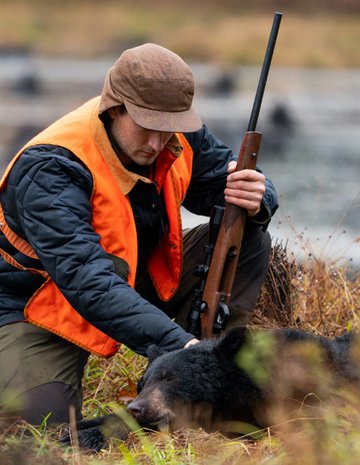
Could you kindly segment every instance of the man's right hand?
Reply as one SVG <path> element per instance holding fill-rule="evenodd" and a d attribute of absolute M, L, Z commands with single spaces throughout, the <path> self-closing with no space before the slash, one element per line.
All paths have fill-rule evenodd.
<path fill-rule="evenodd" d="M 195 338 L 194 338 L 190 340 L 185 344 L 184 348 L 188 348 L 190 346 L 195 344 L 199 342 L 199 340 Z"/>

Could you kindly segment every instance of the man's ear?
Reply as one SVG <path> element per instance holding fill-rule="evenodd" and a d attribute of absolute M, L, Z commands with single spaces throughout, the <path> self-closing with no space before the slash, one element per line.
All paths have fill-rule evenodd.
<path fill-rule="evenodd" d="M 118 112 L 118 108 L 117 106 L 115 107 L 110 107 L 107 111 L 111 119 L 115 119 L 116 116 Z"/>
<path fill-rule="evenodd" d="M 153 344 L 152 346 L 151 344 L 147 350 L 147 356 L 149 364 L 151 363 L 157 358 L 164 353 L 161 350 L 158 346 Z"/>
<path fill-rule="evenodd" d="M 218 343 L 215 347 L 215 351 L 220 355 L 230 359 L 233 359 L 242 346 L 247 342 L 249 331 L 246 327 L 238 327 L 232 329 L 221 339 L 220 339 Z"/>

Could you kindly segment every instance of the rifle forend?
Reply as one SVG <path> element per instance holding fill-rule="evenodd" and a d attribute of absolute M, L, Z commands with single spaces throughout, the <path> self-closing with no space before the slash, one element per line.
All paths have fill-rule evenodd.
<path fill-rule="evenodd" d="M 246 211 L 242 208 L 232 204 L 227 204 L 224 213 L 219 233 L 217 239 L 203 294 L 203 301 L 205 304 L 205 309 L 201 316 L 201 338 L 208 338 L 225 326 L 229 313 L 228 304 L 233 286 L 237 263 L 240 251 L 246 218 Z M 256 131 L 250 131 L 245 133 L 239 155 L 236 170 L 249 169 L 255 169 L 259 152 L 262 134 Z"/>

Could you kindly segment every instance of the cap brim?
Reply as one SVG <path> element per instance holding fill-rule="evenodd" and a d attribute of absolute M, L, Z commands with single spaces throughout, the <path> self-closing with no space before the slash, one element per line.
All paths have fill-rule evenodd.
<path fill-rule="evenodd" d="M 192 107 L 186 111 L 178 112 L 167 112 L 148 109 L 137 106 L 129 102 L 123 101 L 128 112 L 136 124 L 147 129 L 158 131 L 171 132 L 194 132 L 198 130 L 202 127 L 202 122 L 200 117 Z"/>

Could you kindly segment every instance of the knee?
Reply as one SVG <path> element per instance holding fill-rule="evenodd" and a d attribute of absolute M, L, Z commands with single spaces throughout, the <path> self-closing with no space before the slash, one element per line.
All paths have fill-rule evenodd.
<path fill-rule="evenodd" d="M 250 233 L 245 235 L 243 241 L 240 254 L 240 262 L 255 262 L 259 264 L 259 266 L 267 266 L 271 252 L 271 237 L 269 231 L 254 230 Z"/>
<path fill-rule="evenodd" d="M 81 421 L 81 404 L 74 390 L 68 385 L 62 382 L 50 382 L 36 387 L 23 393 L 19 398 L 19 414 L 21 418 L 31 424 L 40 425 L 45 419 L 47 424 L 53 424 L 68 423 L 70 420 L 70 409 L 74 407 L 75 413 L 75 417 L 77 421 Z"/>

